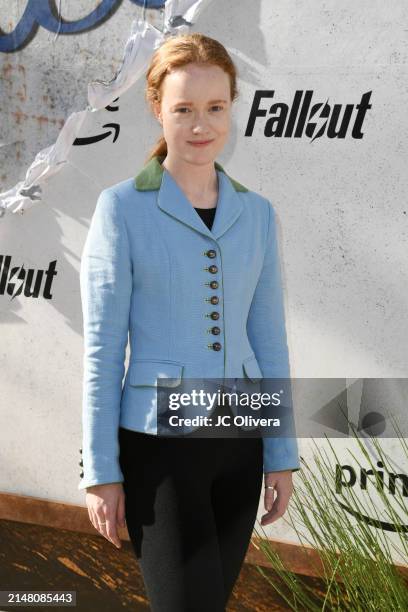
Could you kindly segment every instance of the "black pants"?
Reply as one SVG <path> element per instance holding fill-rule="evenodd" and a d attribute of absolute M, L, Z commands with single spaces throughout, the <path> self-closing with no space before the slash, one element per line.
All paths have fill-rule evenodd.
<path fill-rule="evenodd" d="M 240 437 L 216 438 L 162 437 L 119 428 L 120 463 L 124 478 L 125 503 L 127 527 L 135 553 L 140 565 L 152 612 L 223 612 L 238 576 L 247 551 L 255 522 L 261 493 L 263 472 L 262 439 Z M 215 413 L 224 415 L 227 407 L 217 407 Z"/>

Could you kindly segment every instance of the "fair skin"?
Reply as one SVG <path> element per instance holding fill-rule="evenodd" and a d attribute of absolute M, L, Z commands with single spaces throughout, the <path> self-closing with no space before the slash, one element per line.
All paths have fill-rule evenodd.
<path fill-rule="evenodd" d="M 209 65 L 189 64 L 166 75 L 162 85 L 162 96 L 161 103 L 156 103 L 154 110 L 155 115 L 162 127 L 168 151 L 162 164 L 172 176 L 193 206 L 204 208 L 211 208 L 216 206 L 218 195 L 218 182 L 214 162 L 228 140 L 230 130 L 232 106 L 229 77 L 219 66 Z M 90 519 L 95 528 L 107 539 L 120 548 L 119 528 L 125 526 L 125 497 L 122 483 L 109 483 L 86 488 L 86 502 Z M 264 478 L 265 486 L 270 485 L 273 489 L 264 489 L 264 505 L 266 512 L 261 519 L 261 524 L 265 526 L 279 519 L 286 511 L 293 489 L 292 470 L 265 473 Z M 196 147 L 190 143 L 200 141 L 211 141 L 208 145 Z"/>
<path fill-rule="evenodd" d="M 163 164 L 181 188 L 193 206 L 211 208 L 216 205 L 218 194 L 218 181 L 214 161 L 224 146 L 229 137 L 232 107 L 229 76 L 218 66 L 189 64 L 172 72 L 166 76 L 162 85 L 162 101 L 154 106 L 154 114 L 162 127 L 168 151 Z M 192 146 L 191 142 L 201 142 L 212 141 L 208 145 L 201 147 Z"/>

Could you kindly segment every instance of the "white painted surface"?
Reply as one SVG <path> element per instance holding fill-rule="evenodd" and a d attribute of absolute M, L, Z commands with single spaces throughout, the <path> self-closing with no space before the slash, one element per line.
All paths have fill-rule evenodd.
<path fill-rule="evenodd" d="M 406 117 L 408 99 L 406 27 L 408 8 L 402 0 L 389 5 L 367 0 L 312 4 L 302 1 L 235 0 L 211 4 L 193 28 L 219 39 L 230 50 L 241 76 L 230 143 L 219 160 L 233 177 L 272 200 L 278 213 L 292 375 L 298 377 L 406 377 L 408 369 L 407 276 L 408 195 Z M 42 202 L 22 216 L 9 214 L 0 219 L 0 255 L 12 255 L 12 265 L 46 269 L 51 261 L 58 260 L 51 300 L 0 295 L 1 341 L 0 346 L 0 491 L 83 504 L 83 493 L 77 490 L 81 420 L 82 324 L 78 276 L 81 251 L 98 194 L 106 186 L 135 174 L 160 131 L 145 105 L 141 81 L 119 98 L 119 112 L 97 111 L 83 125 L 81 137 L 103 132 L 103 125 L 113 120 L 120 123 L 120 136 L 113 145 L 111 137 L 91 146 L 72 148 L 67 166 L 46 184 Z M 41 28 L 28 46 L 16 53 L 0 54 L 1 145 L 1 191 L 21 180 L 37 151 L 55 141 L 60 126 L 70 112 L 86 107 L 87 83 L 94 78 L 109 79 L 119 66 L 130 23 L 139 9 L 126 0 L 105 24 L 84 34 L 57 37 Z M 357 104 L 365 92 L 372 91 L 371 104 L 363 124 L 363 139 L 299 138 L 267 138 L 262 134 L 264 120 L 257 120 L 252 138 L 243 136 L 256 89 L 275 89 L 273 101 L 291 104 L 296 90 L 313 89 L 313 103 Z M 75 19 L 87 13 L 96 3 L 83 0 L 64 6 L 64 17 Z M 270 537 L 298 541 L 283 519 L 265 530 Z M 393 440 L 386 441 L 390 456 L 408 473 L 408 467 Z M 343 440 L 332 440 L 345 463 L 349 462 L 348 448 L 356 448 Z M 10 3 L 0 0 L 3 30 L 9 31 Z M 15 23 L 24 9 L 25 1 L 14 2 L 10 22 Z M 313 453 L 308 440 L 299 440 L 300 452 L 309 462 Z"/>

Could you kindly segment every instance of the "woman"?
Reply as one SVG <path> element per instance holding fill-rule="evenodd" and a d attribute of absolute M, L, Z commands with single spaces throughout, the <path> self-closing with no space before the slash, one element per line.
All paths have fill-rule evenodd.
<path fill-rule="evenodd" d="M 100 533 L 120 548 L 117 528 L 126 522 L 153 611 L 224 610 L 243 562 L 255 522 L 264 472 L 265 485 L 263 526 L 284 515 L 292 492 L 292 471 L 299 469 L 296 437 L 244 437 L 233 424 L 224 437 L 202 434 L 206 427 L 190 428 L 185 436 L 160 435 L 159 382 L 171 389 L 188 379 L 235 379 L 250 387 L 261 378 L 290 377 L 277 246 L 274 211 L 269 201 L 228 176 L 216 159 L 230 135 L 232 104 L 237 95 L 236 69 L 225 48 L 218 41 L 197 33 L 168 38 L 154 53 L 147 74 L 146 97 L 164 133 L 138 175 L 102 191 L 92 219 L 81 263 L 81 290 L 84 320 L 83 480 L 78 488 L 86 488 L 86 501 L 91 522 Z M 231 415 L 232 407 L 218 403 L 210 416 Z M 130 339 L 129 367 L 122 387 L 128 331 Z"/>

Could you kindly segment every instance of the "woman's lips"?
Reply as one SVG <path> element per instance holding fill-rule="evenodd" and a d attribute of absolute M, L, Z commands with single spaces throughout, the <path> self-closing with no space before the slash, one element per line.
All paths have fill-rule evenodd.
<path fill-rule="evenodd" d="M 188 141 L 188 143 L 194 146 L 198 147 L 202 147 L 207 145 L 211 143 L 212 141 L 213 140 L 209 140 L 205 141 Z"/>

